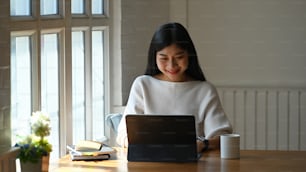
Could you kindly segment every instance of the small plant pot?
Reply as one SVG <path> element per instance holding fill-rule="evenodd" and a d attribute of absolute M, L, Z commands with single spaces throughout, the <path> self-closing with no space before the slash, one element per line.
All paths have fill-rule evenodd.
<path fill-rule="evenodd" d="M 49 160 L 50 156 L 48 155 L 49 156 L 44 156 L 35 163 L 29 162 L 24 162 L 26 163 L 22 162 L 20 163 L 21 167 L 21 172 L 48 172 L 49 170 Z"/>

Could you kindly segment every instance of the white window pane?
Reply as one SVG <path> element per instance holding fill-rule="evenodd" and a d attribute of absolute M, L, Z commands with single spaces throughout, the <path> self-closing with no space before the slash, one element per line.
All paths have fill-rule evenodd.
<path fill-rule="evenodd" d="M 92 107 L 93 119 L 93 138 L 97 140 L 100 140 L 104 135 L 104 81 L 104 75 L 103 46 L 103 31 L 92 31 L 92 99 L 93 109 Z"/>
<path fill-rule="evenodd" d="M 10 0 L 10 12 L 11 16 L 30 16 L 31 14 L 31 0 Z"/>
<path fill-rule="evenodd" d="M 41 15 L 53 15 L 58 14 L 58 0 L 41 0 L 40 7 L 41 5 L 40 9 L 41 7 Z"/>
<path fill-rule="evenodd" d="M 73 132 L 73 144 L 75 144 L 80 140 L 86 139 L 85 138 L 85 74 L 85 62 L 84 57 L 85 59 L 84 44 L 84 33 L 81 31 L 75 31 L 77 32 L 72 32 L 72 107 L 72 118 Z"/>
<path fill-rule="evenodd" d="M 84 14 L 84 0 L 71 0 L 71 13 L 74 14 Z"/>
<path fill-rule="evenodd" d="M 26 135 L 30 133 L 29 120 L 31 113 L 31 65 L 30 36 L 22 36 L 20 37 L 12 37 L 11 40 L 11 112 L 12 144 L 16 144 L 16 135 Z"/>
<path fill-rule="evenodd" d="M 103 14 L 103 0 L 92 0 L 92 14 Z"/>
<path fill-rule="evenodd" d="M 51 120 L 51 128 L 50 141 L 53 147 L 53 150 L 51 156 L 54 157 L 59 157 L 59 65 L 58 58 L 59 60 L 58 53 L 58 34 L 44 34 L 41 38 L 41 49 L 42 47 L 41 57 L 41 110 L 49 113 Z"/>

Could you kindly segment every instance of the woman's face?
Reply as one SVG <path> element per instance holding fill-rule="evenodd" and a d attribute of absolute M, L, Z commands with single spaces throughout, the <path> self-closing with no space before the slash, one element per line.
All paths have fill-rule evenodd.
<path fill-rule="evenodd" d="M 160 79 L 168 81 L 179 82 L 187 81 L 187 76 L 185 72 L 187 70 L 188 66 L 188 52 L 180 48 L 177 45 L 173 44 L 169 46 L 168 46 L 161 50 L 156 53 L 156 61 L 158 68 L 162 73 L 159 77 Z"/>

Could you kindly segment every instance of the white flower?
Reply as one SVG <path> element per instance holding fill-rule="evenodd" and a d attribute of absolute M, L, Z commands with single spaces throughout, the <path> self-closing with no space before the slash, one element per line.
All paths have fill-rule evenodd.
<path fill-rule="evenodd" d="M 44 112 L 38 111 L 32 113 L 31 122 L 31 128 L 33 132 L 36 136 L 42 137 L 49 136 L 50 134 L 50 129 L 51 131 L 50 124 L 50 119 L 48 114 Z"/>

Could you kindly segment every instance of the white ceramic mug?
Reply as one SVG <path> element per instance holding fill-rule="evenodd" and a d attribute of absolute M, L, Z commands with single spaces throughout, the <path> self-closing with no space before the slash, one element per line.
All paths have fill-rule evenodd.
<path fill-rule="evenodd" d="M 239 159 L 240 157 L 240 135 L 238 134 L 224 134 L 220 136 L 220 144 L 221 158 L 226 159 Z"/>

